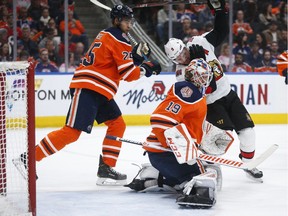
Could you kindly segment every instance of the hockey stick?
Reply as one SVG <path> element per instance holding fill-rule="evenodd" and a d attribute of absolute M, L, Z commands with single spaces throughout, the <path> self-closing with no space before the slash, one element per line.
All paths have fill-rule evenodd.
<path fill-rule="evenodd" d="M 166 1 L 158 2 L 154 3 L 154 2 L 149 3 L 148 1 L 148 3 L 132 4 L 128 5 L 132 8 L 136 8 L 153 7 L 162 6 L 166 5 L 170 5 L 187 4 L 201 4 L 206 3 L 206 1 L 200 0 L 201 1 L 197 0 L 180 0 L 178 1 Z"/>
<path fill-rule="evenodd" d="M 134 4 L 129 4 L 128 6 L 132 8 L 136 8 L 153 7 L 168 5 L 172 5 L 185 4 L 202 4 L 208 2 L 204 0 L 183 0 L 173 1 L 169 1 L 165 0 L 167 1 L 157 2 L 153 2 Z M 91 2 L 100 7 L 107 10 L 111 10 L 111 8 L 105 5 L 97 0 L 90 0 Z"/>
<path fill-rule="evenodd" d="M 256 167 L 264 161 L 270 156 L 274 153 L 279 146 L 276 144 L 274 144 L 271 146 L 263 153 L 257 158 L 250 162 L 245 163 L 229 159 L 227 159 L 211 155 L 204 154 L 200 153 L 197 159 L 208 162 L 212 163 L 240 169 L 245 170 L 250 170 Z M 172 152 L 172 150 L 154 145 L 149 145 L 148 143 L 144 142 L 140 142 L 122 138 L 114 136 L 106 135 L 106 138 L 109 139 L 124 142 L 144 146 L 142 147 L 147 147 L 165 151 Z"/>
<path fill-rule="evenodd" d="M 90 0 L 90 2 L 91 2 L 97 6 L 98 6 L 106 10 L 110 11 L 113 10 L 109 7 L 103 4 L 97 0 Z M 138 44 L 136 40 L 132 37 L 132 36 L 128 31 L 127 35 L 134 46 L 136 46 Z M 146 55 L 142 54 L 144 59 L 147 61 L 148 59 Z"/>

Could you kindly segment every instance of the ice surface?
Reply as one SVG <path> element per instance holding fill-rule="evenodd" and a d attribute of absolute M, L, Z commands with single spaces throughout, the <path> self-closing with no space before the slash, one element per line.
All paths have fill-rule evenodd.
<path fill-rule="evenodd" d="M 288 125 L 256 125 L 255 129 L 257 138 L 256 157 L 264 151 L 271 145 L 275 143 L 279 145 L 279 149 L 268 159 L 258 166 L 264 172 L 264 184 L 256 183 L 248 179 L 242 170 L 222 166 L 223 180 L 222 190 L 218 194 L 216 206 L 208 210 L 197 210 L 180 208 L 175 202 L 176 194 L 166 194 L 136 193 L 127 188 L 119 186 L 96 186 L 96 175 L 102 140 L 105 134 L 106 127 L 95 127 L 90 135 L 83 133 L 77 142 L 73 143 L 54 155 L 37 163 L 37 173 L 39 177 L 37 181 L 37 216 L 44 216 L 125 216 L 164 216 L 169 215 L 176 216 L 180 215 L 199 216 L 288 216 L 287 186 L 288 136 Z M 143 149 L 139 146 L 123 142 L 123 148 L 116 169 L 128 175 L 128 183 L 132 180 L 139 168 L 132 163 L 140 164 L 148 161 L 147 156 L 143 156 Z M 150 131 L 150 126 L 128 126 L 124 138 L 143 142 Z M 224 157 L 238 160 L 239 146 L 237 139 Z M 38 142 L 49 132 L 55 129 L 37 129 L 36 133 Z"/>

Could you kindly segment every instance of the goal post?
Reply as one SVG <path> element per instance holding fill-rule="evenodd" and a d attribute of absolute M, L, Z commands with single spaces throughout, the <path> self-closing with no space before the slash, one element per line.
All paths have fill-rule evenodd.
<path fill-rule="evenodd" d="M 14 62 L 0 62 L 0 215 L 7 215 L 36 216 L 36 177 L 35 154 L 35 101 L 34 78 L 34 71 L 33 67 L 29 67 L 30 63 L 25 61 Z M 17 169 L 12 162 L 13 159 L 18 158 L 23 152 L 27 153 L 27 168 L 21 173 Z"/>

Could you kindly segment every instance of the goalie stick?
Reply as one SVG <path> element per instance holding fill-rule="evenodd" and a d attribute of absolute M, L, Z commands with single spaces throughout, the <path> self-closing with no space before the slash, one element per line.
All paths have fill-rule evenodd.
<path fill-rule="evenodd" d="M 240 169 L 245 170 L 250 170 L 254 168 L 255 168 L 269 157 L 277 150 L 279 146 L 276 144 L 274 144 L 271 146 L 264 152 L 258 157 L 252 161 L 246 163 L 220 157 L 200 153 L 197 159 L 208 162 L 212 163 Z M 124 142 L 143 146 L 144 147 L 154 148 L 160 150 L 171 152 L 172 152 L 172 150 L 154 145 L 149 145 L 148 143 L 144 142 L 140 142 L 127 139 L 114 136 L 106 135 L 106 138 L 109 139 Z"/>

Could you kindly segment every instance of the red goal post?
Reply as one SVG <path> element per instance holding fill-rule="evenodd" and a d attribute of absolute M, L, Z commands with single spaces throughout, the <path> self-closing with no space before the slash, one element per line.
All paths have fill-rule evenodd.
<path fill-rule="evenodd" d="M 22 61 L 16 62 L 0 62 L 0 215 L 23 215 L 27 216 L 36 215 L 36 186 L 35 151 L 35 107 L 34 74 L 34 69 L 29 62 Z M 27 171 L 23 172 L 24 176 L 21 175 L 11 161 L 20 156 L 23 152 L 27 152 Z"/>

